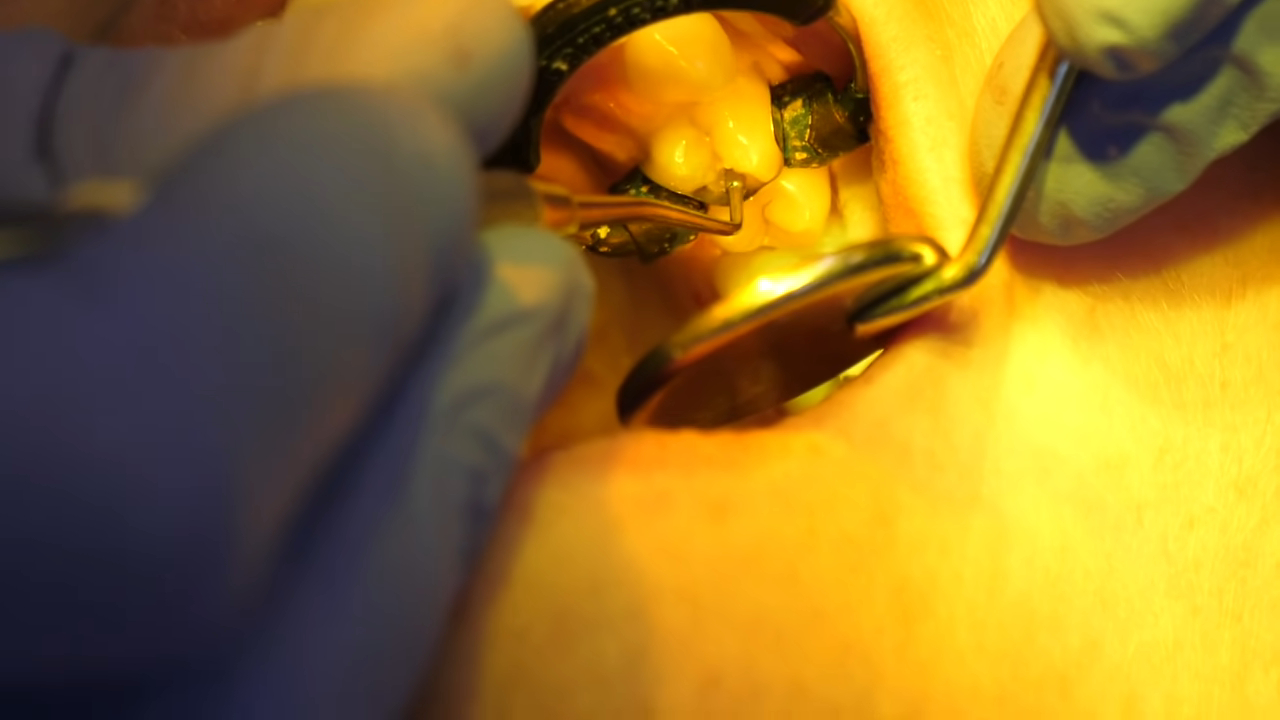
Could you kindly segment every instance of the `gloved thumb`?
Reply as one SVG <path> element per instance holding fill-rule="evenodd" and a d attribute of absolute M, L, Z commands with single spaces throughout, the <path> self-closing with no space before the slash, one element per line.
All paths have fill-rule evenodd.
<path fill-rule="evenodd" d="M 437 496 L 431 520 L 439 538 L 453 537 L 459 544 L 453 557 L 462 563 L 474 560 L 490 530 L 501 499 L 533 425 L 568 380 L 580 353 L 593 307 L 593 288 L 578 248 L 561 238 L 535 228 L 509 226 L 490 229 L 481 235 L 489 273 L 482 293 L 457 318 L 457 332 L 432 354 L 446 362 L 435 381 L 419 447 L 420 471 L 434 479 L 429 490 Z"/>
<path fill-rule="evenodd" d="M 1112 81 L 1082 73 L 1070 95 L 1058 130 L 1025 201 L 1013 231 L 1021 238 L 1054 244 L 1073 245 L 1100 239 L 1135 221 L 1190 187 L 1211 163 L 1242 146 L 1280 114 L 1280 46 L 1273 41 L 1280 26 L 1280 2 L 1248 0 L 1175 62 L 1150 76 L 1130 81 Z M 972 129 L 971 160 L 976 188 L 984 188 L 1035 57 L 1045 37 L 1045 29 L 1033 11 L 1012 33 L 996 57 L 977 104 Z"/>
<path fill-rule="evenodd" d="M 1165 66 L 1202 39 L 1244 0 L 1054 0 L 1038 0 L 1039 11 L 1052 39 L 1071 59 L 1090 72 L 1109 79 L 1132 78 L 1149 74 Z"/>
<path fill-rule="evenodd" d="M 52 203 L 71 186 L 86 179 L 127 178 L 146 186 L 171 169 L 210 133 L 243 115 L 289 94 L 333 87 L 394 87 L 418 93 L 458 120 L 482 157 L 498 145 L 516 122 L 532 82 L 533 41 L 520 15 L 507 0 L 345 0 L 289 11 L 281 19 L 253 26 L 223 41 L 160 49 L 127 49 L 75 46 L 53 33 L 33 31 L 0 35 L 0 89 L 8 100 L 0 108 L 0 168 L 0 196 L 27 204 Z"/>

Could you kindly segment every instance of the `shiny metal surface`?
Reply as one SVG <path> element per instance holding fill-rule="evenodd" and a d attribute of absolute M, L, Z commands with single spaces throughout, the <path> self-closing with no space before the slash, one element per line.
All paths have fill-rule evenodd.
<path fill-rule="evenodd" d="M 877 340 L 856 337 L 850 330 L 849 317 L 867 299 L 916 280 L 939 267 L 947 255 L 933 240 L 897 238 L 854 246 L 788 272 L 762 276 L 752 285 L 725 297 L 694 318 L 675 335 L 644 357 L 631 371 L 618 392 L 617 413 L 625 424 L 664 427 L 717 427 L 735 423 L 772 410 L 832 380 L 880 348 Z"/>
<path fill-rule="evenodd" d="M 877 338 L 970 288 L 988 270 L 1005 241 L 1048 146 L 1077 73 L 1075 68 L 1045 38 L 977 216 L 963 249 L 952 258 L 932 239 L 891 238 L 855 246 L 780 276 L 765 276 L 753 287 L 729 296 L 696 317 L 671 339 L 648 354 L 634 367 L 618 393 L 618 413 L 624 424 L 708 428 L 733 424 L 768 412 L 836 378 L 883 346 Z"/>
<path fill-rule="evenodd" d="M 995 168 L 978 215 L 962 250 L 935 272 L 913 284 L 861 310 L 855 318 L 855 331 L 861 337 L 870 337 L 907 322 L 944 303 L 971 286 L 986 272 L 1006 240 L 1047 149 L 1077 73 L 1076 68 L 1059 53 L 1046 37 Z"/>

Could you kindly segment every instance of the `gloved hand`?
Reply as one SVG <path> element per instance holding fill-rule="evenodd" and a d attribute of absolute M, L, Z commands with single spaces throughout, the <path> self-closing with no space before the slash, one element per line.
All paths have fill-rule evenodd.
<path fill-rule="evenodd" d="M 1039 13 L 1050 36 L 1084 71 L 1064 112 L 1063 129 L 1014 229 L 1020 237 L 1055 244 L 1078 244 L 1107 236 L 1188 188 L 1214 160 L 1236 150 L 1280 114 L 1280 3 L 1276 0 L 1038 0 Z"/>
<path fill-rule="evenodd" d="M 0 577 L 0 717 L 26 717 L 58 711 L 73 717 L 376 718 L 398 716 L 422 676 L 454 595 L 483 543 L 529 427 L 575 362 L 592 303 L 590 280 L 571 244 L 536 229 L 511 227 L 475 235 L 477 165 L 513 123 L 530 70 L 530 42 L 506 0 L 436 0 L 403 5 L 439 13 L 410 72 L 271 101 L 261 94 L 237 118 L 191 118 L 200 105 L 171 105 L 145 85 L 152 79 L 191 100 L 226 97 L 272 73 L 291 47 L 259 42 L 242 58 L 223 47 L 116 55 L 92 49 L 93 63 L 60 65 L 61 40 L 41 32 L 0 36 L 0 158 L 0 201 L 41 202 L 57 195 L 61 182 L 96 163 L 114 175 L 141 168 L 155 193 L 146 207 L 126 221 L 76 226 L 58 254 L 0 266 Z M 57 105 L 52 150 L 65 175 L 46 175 L 36 148 L 46 88 L 58 67 L 69 68 L 65 87 L 81 99 Z M 172 123 L 211 128 L 149 155 L 145 137 L 173 138 Z M 343 46 L 338 27 L 317 45 Z M 135 106 L 110 95 L 130 88 Z M 116 155 L 111 134 L 129 139 Z M 102 138 L 77 147 L 70 138 Z"/>

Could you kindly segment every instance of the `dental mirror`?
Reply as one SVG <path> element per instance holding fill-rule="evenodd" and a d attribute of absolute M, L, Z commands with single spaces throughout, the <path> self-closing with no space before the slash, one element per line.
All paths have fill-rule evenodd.
<path fill-rule="evenodd" d="M 877 297 L 922 278 L 939 267 L 946 258 L 946 252 L 930 239 L 895 238 L 858 245 L 787 272 L 763 276 L 747 287 L 721 299 L 640 360 L 622 384 L 617 397 L 617 411 L 624 424 L 669 427 L 713 428 L 731 424 L 769 411 L 832 380 L 880 348 L 879 338 L 858 338 L 850 329 L 850 317 L 870 297 Z"/>
<path fill-rule="evenodd" d="M 831 381 L 880 348 L 882 335 L 947 301 L 974 284 L 988 269 L 1005 241 L 1044 155 L 1078 71 L 1045 39 L 986 192 L 986 196 L 964 247 L 953 259 L 931 238 L 892 238 L 856 245 L 785 273 L 759 278 L 756 283 L 713 304 L 636 364 L 622 384 L 617 397 L 618 414 L 624 424 L 669 427 L 716 428 L 761 415 Z"/>

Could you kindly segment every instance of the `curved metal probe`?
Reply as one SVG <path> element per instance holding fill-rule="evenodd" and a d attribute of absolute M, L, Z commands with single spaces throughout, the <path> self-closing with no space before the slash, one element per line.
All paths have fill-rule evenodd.
<path fill-rule="evenodd" d="M 848 90 L 824 87 L 833 81 L 821 72 L 771 89 L 775 134 L 787 167 L 819 167 L 867 142 L 871 110 L 866 69 L 854 17 L 836 0 L 554 0 L 530 17 L 537 57 L 535 86 L 523 116 L 502 147 L 484 161 L 489 170 L 513 170 L 532 175 L 541 162 L 540 144 L 543 118 L 570 77 L 607 46 L 640 29 L 674 17 L 701 12 L 734 11 L 770 14 L 798 28 L 824 20 L 849 49 L 852 65 Z M 580 239 L 584 247 L 603 256 L 657 259 L 690 242 L 697 232 L 731 236 L 741 228 L 741 203 L 768 182 L 727 171 L 724 189 L 712 185 L 686 195 L 659 187 L 637 170 L 609 190 L 618 198 L 612 200 L 603 195 L 574 197 L 560 189 L 544 185 L 539 193 L 545 211 L 539 214 L 541 223 L 567 235 L 589 230 L 590 237 Z M 730 206 L 730 224 L 699 213 L 709 205 Z"/>
<path fill-rule="evenodd" d="M 745 187 L 742 175 L 731 171 L 726 171 L 726 192 L 729 198 L 730 220 L 724 221 L 699 212 L 653 199 L 610 195 L 576 195 L 562 187 L 512 171 L 487 171 L 482 175 L 481 228 L 509 222 L 532 223 L 563 235 L 574 235 L 597 227 L 624 222 L 649 222 L 719 235 L 731 235 L 741 230 Z"/>
<path fill-rule="evenodd" d="M 931 274 L 861 309 L 854 317 L 854 329 L 858 337 L 871 337 L 909 321 L 946 302 L 974 284 L 986 273 L 1007 238 L 1043 159 L 1078 71 L 1072 63 L 1064 59 L 1046 36 L 1005 142 L 996 164 L 977 218 L 961 251 Z"/>

